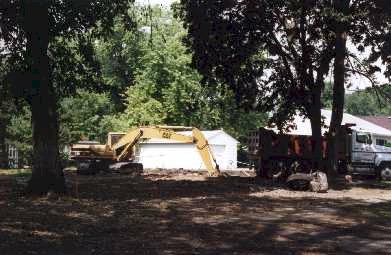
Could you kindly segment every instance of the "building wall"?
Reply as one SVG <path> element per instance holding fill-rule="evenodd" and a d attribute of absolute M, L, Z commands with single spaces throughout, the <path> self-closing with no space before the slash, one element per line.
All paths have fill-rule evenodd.
<path fill-rule="evenodd" d="M 206 169 L 198 152 L 194 144 L 166 143 L 168 144 L 160 143 L 155 144 L 149 143 L 140 144 L 136 152 L 136 161 L 137 161 L 143 164 L 144 168 L 153 168 L 176 169 L 182 168 L 184 169 L 195 170 Z M 236 164 L 236 159 L 232 149 L 227 150 L 228 145 L 211 145 L 211 149 L 214 156 L 221 169 L 231 169 L 232 163 L 234 160 Z"/>
<path fill-rule="evenodd" d="M 226 149 L 226 153 L 227 157 L 226 167 L 225 169 L 229 170 L 233 170 L 237 168 L 237 145 L 236 143 L 234 144 L 228 145 Z"/>
<path fill-rule="evenodd" d="M 18 168 L 19 166 L 19 155 L 18 151 L 15 147 L 11 145 L 7 145 L 8 159 L 8 163 L 10 168 Z"/>
<path fill-rule="evenodd" d="M 391 136 L 385 136 L 374 134 L 372 136 L 373 144 L 377 145 L 377 140 L 382 140 L 387 144 L 391 144 Z"/>

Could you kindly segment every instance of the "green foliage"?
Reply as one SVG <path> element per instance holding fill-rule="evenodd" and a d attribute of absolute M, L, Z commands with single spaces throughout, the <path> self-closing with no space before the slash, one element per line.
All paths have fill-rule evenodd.
<path fill-rule="evenodd" d="M 143 68 L 139 70 L 135 80 L 136 87 L 144 90 L 146 94 L 161 103 L 165 113 L 162 120 L 167 123 L 181 125 L 192 125 L 200 123 L 200 111 L 202 111 L 202 102 L 205 97 L 200 86 L 200 76 L 197 71 L 190 67 L 191 59 L 191 54 L 187 53 L 185 48 L 181 43 L 181 39 L 185 32 L 178 21 L 174 19 L 168 13 L 157 18 L 163 21 L 154 25 L 155 31 L 145 54 L 142 58 Z"/>
<path fill-rule="evenodd" d="M 128 8 L 135 2 L 131 0 L 113 0 L 109 1 L 79 0 L 70 0 L 66 1 L 58 0 L 44 1 L 22 0 L 15 0 L 13 1 L 0 1 L 0 20 L 3 33 L 0 36 L 4 41 L 7 47 L 19 48 L 25 44 L 24 37 L 25 33 L 24 29 L 28 26 L 33 26 L 36 24 L 25 24 L 30 10 L 37 7 L 50 9 L 49 15 L 50 27 L 48 36 L 51 38 L 58 36 L 68 37 L 85 33 L 88 28 L 99 26 L 101 31 L 107 32 L 112 26 L 114 17 L 121 17 L 130 26 L 132 22 L 126 14 Z M 36 17 L 37 19 L 43 17 Z"/>
<path fill-rule="evenodd" d="M 107 124 L 112 130 L 117 131 L 127 131 L 131 127 L 141 125 L 145 125 L 162 124 L 166 116 L 162 103 L 151 97 L 147 92 L 145 88 L 138 86 L 130 87 L 126 93 L 126 107 L 124 111 L 119 114 L 112 116 L 107 116 L 105 120 Z"/>
<path fill-rule="evenodd" d="M 375 115 L 378 111 L 379 113 L 379 108 L 377 105 L 374 95 L 363 91 L 364 92 L 355 92 L 352 94 L 346 96 L 346 99 L 345 108 L 347 112 L 357 116 L 361 115 L 365 116 L 370 115 Z"/>
<path fill-rule="evenodd" d="M 108 115 L 113 114 L 113 105 L 107 94 L 100 94 L 79 89 L 75 96 L 67 97 L 61 100 L 59 112 L 60 114 L 60 151 L 65 146 L 82 139 L 97 140 L 104 143 L 110 127 L 106 125 L 105 121 Z M 19 157 L 22 164 L 31 165 L 32 161 L 32 143 L 31 120 L 31 110 L 26 106 L 12 116 L 8 129 L 9 137 L 7 140 L 8 143 L 13 145 L 19 150 Z"/>
<path fill-rule="evenodd" d="M 60 142 L 65 145 L 73 143 L 82 139 L 97 140 L 101 142 L 105 142 L 109 127 L 105 123 L 105 119 L 114 112 L 113 105 L 107 93 L 100 94 L 95 92 L 91 92 L 79 89 L 75 96 L 64 98 L 60 103 Z"/>
<path fill-rule="evenodd" d="M 333 89 L 332 85 L 334 85 L 330 82 L 325 82 L 325 87 L 322 93 L 322 99 L 321 97 L 322 104 L 322 108 L 330 109 L 332 108 L 333 98 Z"/>
<path fill-rule="evenodd" d="M 360 116 L 383 115 L 391 115 L 391 106 L 390 101 L 391 89 L 391 85 L 384 85 L 375 89 L 370 87 L 366 89 L 353 92 L 353 93 L 345 95 L 345 105 L 344 110 L 349 113 L 353 115 Z M 332 109 L 332 84 L 327 82 L 322 95 L 322 108 Z"/>
<path fill-rule="evenodd" d="M 56 92 L 59 97 L 65 97 L 74 94 L 78 88 L 88 89 L 94 91 L 103 91 L 105 88 L 100 81 L 101 76 L 99 63 L 96 58 L 92 42 L 93 39 L 90 32 L 85 32 L 87 33 L 74 38 L 56 37 L 49 45 L 48 53 L 50 61 L 50 65 L 52 72 L 52 81 Z"/>
<path fill-rule="evenodd" d="M 365 90 L 355 92 L 346 96 L 346 101 L 345 108 L 348 113 L 359 116 L 380 115 L 391 115 L 391 109 L 390 98 L 383 97 L 380 95 L 378 95 L 374 89 L 369 88 Z M 391 85 L 386 85 L 383 89 L 386 93 L 391 95 Z"/>
<path fill-rule="evenodd" d="M 9 138 L 7 139 L 7 143 L 14 145 L 17 149 L 19 153 L 20 164 L 31 165 L 32 161 L 33 148 L 32 145 L 31 117 L 31 112 L 27 106 L 25 106 L 19 111 L 14 115 L 12 117 L 10 123 L 7 128 L 7 133 L 9 134 Z"/>
<path fill-rule="evenodd" d="M 126 91 L 129 85 L 133 85 L 137 70 L 142 67 L 141 58 L 144 53 L 144 47 L 146 36 L 141 32 L 136 29 L 128 30 L 125 25 L 121 20 L 117 19 L 114 25 L 112 34 L 107 38 L 96 40 L 95 43 L 96 57 L 100 64 L 102 76 L 102 81 L 110 92 L 115 104 L 117 110 L 123 110 L 123 103 L 120 95 Z"/>
<path fill-rule="evenodd" d="M 194 126 L 204 129 L 210 129 L 223 128 L 237 138 L 246 136 L 246 132 L 261 125 L 265 118 L 264 114 L 253 112 L 245 112 L 238 109 L 234 95 L 226 85 L 219 84 L 213 88 L 201 86 L 201 76 L 191 65 L 192 56 L 182 44 L 182 40 L 186 33 L 179 21 L 173 18 L 171 12 L 155 8 L 152 16 L 139 24 L 139 31 L 132 37 L 133 31 L 117 34 L 110 40 L 110 45 L 122 45 L 119 51 L 105 50 L 108 44 L 104 43 L 97 46 L 100 54 L 104 53 L 108 56 L 100 56 L 101 60 L 110 59 L 117 63 L 119 59 L 113 60 L 112 56 L 119 56 L 123 59 L 129 60 L 128 71 L 135 77 L 129 80 L 128 88 L 124 96 L 124 111 L 114 116 L 110 116 L 106 119 L 114 131 L 120 130 L 124 131 L 133 126 L 160 124 Z M 124 81 L 119 73 L 109 71 L 114 69 L 106 63 L 101 64 L 106 67 L 105 80 L 117 85 Z M 139 49 L 133 59 L 134 47 Z M 132 41 L 138 45 L 129 45 L 129 37 Z M 152 32 L 139 33 L 144 30 Z M 119 24 L 114 27 L 121 28 Z"/>
<path fill-rule="evenodd" d="M 7 169 L 6 171 L 2 170 L 2 172 L 0 169 L 0 174 L 3 175 L 17 177 L 27 177 L 31 175 L 31 169 L 27 168 L 28 169 Z"/>

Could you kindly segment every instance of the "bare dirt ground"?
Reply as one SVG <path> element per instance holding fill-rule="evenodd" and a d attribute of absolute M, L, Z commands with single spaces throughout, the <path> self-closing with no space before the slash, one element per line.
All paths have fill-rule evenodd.
<path fill-rule="evenodd" d="M 391 184 L 362 181 L 351 187 L 339 186 L 324 194 L 288 191 L 268 183 L 259 183 L 249 174 L 219 178 L 210 178 L 198 173 L 187 173 L 160 171 L 148 171 L 139 177 L 117 174 L 109 174 L 94 176 L 79 176 L 69 171 L 66 175 L 70 190 L 69 196 L 61 197 L 51 194 L 43 198 L 21 197 L 21 192 L 28 176 L 10 176 L 0 175 L 0 254 L 336 254 L 391 254 Z"/>

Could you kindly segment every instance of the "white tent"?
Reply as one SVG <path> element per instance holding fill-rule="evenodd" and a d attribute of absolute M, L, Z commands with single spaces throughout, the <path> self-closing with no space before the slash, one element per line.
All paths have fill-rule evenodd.
<path fill-rule="evenodd" d="M 140 143 L 136 151 L 136 161 L 143 164 L 144 168 L 180 169 L 178 168 L 194 170 L 206 169 L 198 152 L 194 144 L 185 143 L 164 139 L 150 139 Z M 213 154 L 221 170 L 229 170 L 237 168 L 237 147 L 238 141 L 222 130 L 217 130 L 213 131 L 201 131 L 209 143 Z M 177 132 L 185 135 L 191 135 L 191 131 L 184 131 L 182 132 Z"/>
<path fill-rule="evenodd" d="M 356 124 L 351 128 L 358 131 L 365 131 L 382 136 L 387 136 L 391 137 L 391 131 L 382 127 L 362 119 L 354 116 L 350 114 L 344 113 L 343 118 L 342 124 Z M 287 133 L 291 134 L 304 135 L 311 135 L 311 128 L 310 121 L 302 116 L 296 115 L 293 122 L 297 127 L 292 129 Z M 331 110 L 322 110 L 321 112 L 324 119 L 324 123 L 328 126 L 322 128 L 322 133 L 326 132 L 331 120 Z"/>

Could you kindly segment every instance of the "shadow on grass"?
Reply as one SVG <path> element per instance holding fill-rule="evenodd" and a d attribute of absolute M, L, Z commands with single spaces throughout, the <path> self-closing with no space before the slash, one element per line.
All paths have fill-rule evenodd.
<path fill-rule="evenodd" d="M 1 183 L 0 216 L 0 254 L 173 254 L 273 254 L 318 253 L 385 254 L 391 249 L 391 203 L 368 203 L 360 200 L 342 199 L 255 197 L 248 195 L 255 191 L 270 191 L 276 188 L 256 184 L 253 178 L 232 177 L 194 181 L 155 180 L 118 176 L 107 176 L 107 178 L 82 177 L 69 177 L 75 196 L 59 198 L 51 195 L 45 198 L 33 199 L 20 197 L 14 189 L 7 187 L 8 183 Z"/>
<path fill-rule="evenodd" d="M 391 181 L 387 181 L 379 180 L 376 177 L 372 176 L 353 176 L 353 183 L 349 184 L 346 183 L 345 179 L 341 178 L 338 179 L 331 183 L 330 186 L 332 189 L 339 190 L 348 190 L 352 188 L 376 189 L 385 190 L 391 190 Z"/>
<path fill-rule="evenodd" d="M 354 186 L 369 189 L 378 189 L 391 190 L 391 181 L 378 180 L 376 177 L 372 176 L 354 176 L 354 180 L 355 180 Z"/>

